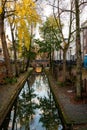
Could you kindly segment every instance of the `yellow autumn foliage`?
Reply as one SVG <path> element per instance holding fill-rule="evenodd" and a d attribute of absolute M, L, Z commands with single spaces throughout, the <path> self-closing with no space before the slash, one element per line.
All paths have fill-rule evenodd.
<path fill-rule="evenodd" d="M 28 50 L 29 50 L 30 42 L 30 28 L 31 24 L 35 25 L 37 22 L 41 22 L 40 17 L 37 12 L 36 9 L 36 5 L 34 1 L 32 0 L 25 0 L 9 1 L 5 1 L 3 0 L 4 4 L 3 2 L 2 6 L 5 5 L 5 6 L 1 8 L 1 4 L 0 7 L 0 13 L 2 13 L 2 11 L 6 11 L 7 16 L 11 16 L 9 17 L 8 18 L 8 22 L 11 23 L 16 26 L 17 31 L 18 35 L 18 39 L 20 44 L 19 46 L 20 46 L 19 50 L 22 51 L 22 49 L 23 43 L 27 49 Z M 4 10 L 1 9 L 4 8 Z"/>
<path fill-rule="evenodd" d="M 39 18 L 40 20 L 38 13 L 37 15 L 36 7 L 35 3 L 31 0 L 19 0 L 21 1 L 17 3 L 15 9 L 17 10 L 15 12 L 16 16 L 23 18 L 25 18 L 29 19 L 30 22 L 35 22 L 39 21 Z"/>
<path fill-rule="evenodd" d="M 0 6 L 0 15 L 2 12 L 2 8 Z"/>
<path fill-rule="evenodd" d="M 36 7 L 35 3 L 31 0 L 21 0 L 17 2 L 15 8 L 16 9 L 15 14 L 16 15 L 15 24 L 19 25 L 18 26 L 18 37 L 20 45 L 21 46 L 25 45 L 24 46 L 28 49 L 26 50 L 29 50 L 30 42 L 30 32 L 29 32 L 31 24 L 33 23 L 34 26 L 37 22 L 41 22 L 39 15 L 37 14 Z M 21 48 L 20 46 L 20 51 L 22 51 Z"/>
<path fill-rule="evenodd" d="M 22 20 L 20 23 L 20 26 L 18 28 L 18 35 L 20 46 L 24 46 L 23 45 L 28 49 L 26 50 L 29 50 L 30 42 L 30 36 L 29 29 L 26 25 L 26 22 Z M 23 51 L 21 49 L 23 48 L 20 48 L 20 51 Z"/>

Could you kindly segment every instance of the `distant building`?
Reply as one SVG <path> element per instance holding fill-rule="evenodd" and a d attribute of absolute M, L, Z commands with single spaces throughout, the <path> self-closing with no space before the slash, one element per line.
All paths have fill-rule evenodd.
<path fill-rule="evenodd" d="M 83 22 L 81 26 L 82 30 L 82 32 L 81 39 L 82 37 L 81 43 L 82 41 L 83 54 L 83 58 L 86 53 L 87 55 L 87 19 L 84 23 Z"/>
<path fill-rule="evenodd" d="M 75 61 L 76 59 L 76 43 L 74 39 L 70 44 L 68 50 L 67 49 L 66 59 L 69 60 Z"/>
<path fill-rule="evenodd" d="M 86 56 L 87 53 L 87 19 L 83 24 L 82 22 L 80 35 L 81 45 L 81 49 L 82 61 L 83 59 L 85 54 Z M 74 61 L 75 59 L 76 61 L 76 41 L 74 38 L 74 41 L 72 43 L 71 42 L 67 51 L 66 58 L 66 60 L 70 60 L 70 59 Z M 60 60 L 61 59 L 62 61 L 63 57 L 62 51 L 59 50 L 55 52 L 54 60 L 55 59 L 56 60 Z M 60 59 L 60 57 L 61 57 L 61 58 Z"/>
<path fill-rule="evenodd" d="M 75 40 L 71 43 L 70 44 L 66 54 L 66 60 L 68 61 L 69 60 L 73 60 L 73 62 L 76 58 L 76 47 Z M 59 61 L 63 60 L 63 53 L 62 49 L 59 49 L 57 52 L 55 49 L 54 54 L 54 60 L 61 60 Z"/>

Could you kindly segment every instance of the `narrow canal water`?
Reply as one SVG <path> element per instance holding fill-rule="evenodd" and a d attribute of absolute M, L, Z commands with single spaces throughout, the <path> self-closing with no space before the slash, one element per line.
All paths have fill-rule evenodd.
<path fill-rule="evenodd" d="M 45 74 L 40 74 L 36 75 L 32 75 L 26 82 L 17 99 L 15 107 L 13 105 L 13 108 L 11 112 L 11 119 L 9 125 L 8 130 L 63 130 L 63 128 L 59 115 L 57 107 L 52 94 L 50 90 L 50 89 L 47 77 Z M 16 116 L 13 116 L 14 115 Z"/>

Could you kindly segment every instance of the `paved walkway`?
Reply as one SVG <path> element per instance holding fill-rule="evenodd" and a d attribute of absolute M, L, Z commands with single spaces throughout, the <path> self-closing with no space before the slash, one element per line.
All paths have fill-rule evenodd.
<path fill-rule="evenodd" d="M 67 128 L 69 127 L 65 127 L 69 130 L 71 130 L 73 127 L 73 130 L 87 130 L 87 102 L 85 103 L 75 103 L 71 101 L 72 97 L 71 97 L 73 94 L 72 88 L 70 87 L 59 87 L 57 83 L 53 78 L 51 75 L 48 75 L 51 87 L 52 90 L 55 96 L 56 102 L 58 103 L 61 110 L 61 112 L 65 122 L 66 122 L 67 126 L 71 125 L 71 127 Z"/>

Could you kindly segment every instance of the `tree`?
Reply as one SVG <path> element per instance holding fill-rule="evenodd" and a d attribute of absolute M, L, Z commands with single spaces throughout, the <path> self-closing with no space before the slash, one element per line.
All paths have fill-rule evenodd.
<path fill-rule="evenodd" d="M 5 13 L 6 9 L 5 11 L 6 5 L 6 3 L 7 1 L 2 0 L 0 4 L 0 36 L 3 50 L 3 54 L 4 54 L 5 61 L 7 72 L 7 76 L 12 76 L 12 73 L 10 72 L 12 72 L 10 63 L 10 59 L 8 51 L 7 46 L 5 35 L 4 26 L 4 20 L 6 16 L 6 11 Z M 8 10 L 7 11 L 8 13 Z"/>
<path fill-rule="evenodd" d="M 52 7 L 53 5 L 53 14 L 58 27 L 59 32 L 61 36 L 61 38 L 62 44 L 60 44 L 60 48 L 63 52 L 63 82 L 67 81 L 66 80 L 66 76 L 67 78 L 66 73 L 66 54 L 70 44 L 71 43 L 73 39 L 71 38 L 73 38 L 72 33 L 72 29 L 73 25 L 72 27 L 73 19 L 73 14 L 72 16 L 73 12 L 73 2 L 71 2 L 70 6 L 70 10 L 68 9 L 67 8 L 60 0 L 58 0 L 56 4 L 56 0 L 54 0 L 53 3 Z M 64 21 L 63 23 L 64 20 L 63 17 L 65 15 L 66 17 L 68 12 L 69 18 L 69 25 L 68 32 L 68 36 L 66 39 L 63 32 Z M 59 18 L 59 21 L 57 21 L 57 18 Z M 58 11 L 55 11 L 56 10 Z"/>
<path fill-rule="evenodd" d="M 80 19 L 79 16 L 80 12 L 79 7 L 79 0 L 75 0 L 75 7 L 76 15 L 75 13 L 76 17 L 76 50 L 77 64 L 77 71 L 76 69 L 77 73 L 76 72 L 77 76 L 76 87 L 76 94 L 78 98 L 81 98 L 82 96 L 82 61 L 81 50 L 81 46 L 80 33 L 80 21 L 79 23 Z"/>
<path fill-rule="evenodd" d="M 18 37 L 20 46 L 20 50 L 22 54 L 22 48 L 25 48 L 23 51 L 24 54 L 26 51 L 26 54 L 24 56 L 22 55 L 23 58 L 26 59 L 27 63 L 26 61 L 26 65 L 25 69 L 27 70 L 29 65 L 29 62 L 31 54 L 28 53 L 31 53 L 31 48 L 33 41 L 32 42 L 33 36 L 33 30 L 35 27 L 37 22 L 41 22 L 39 15 L 38 15 L 36 10 L 32 9 L 35 8 L 36 8 L 35 3 L 34 3 L 31 1 L 29 5 L 29 1 L 23 1 L 21 5 L 21 7 L 23 11 L 22 13 L 20 10 L 19 5 L 17 5 L 16 9 L 18 14 L 18 12 L 20 13 L 20 17 L 18 17 L 18 24 L 17 22 L 18 26 L 17 28 L 18 30 Z M 29 15 L 30 12 L 30 17 Z M 24 51 L 25 49 L 25 52 Z"/>
<path fill-rule="evenodd" d="M 15 28 L 16 30 L 14 22 L 15 18 L 14 14 L 13 16 L 10 17 L 12 18 L 8 18 L 10 26 L 11 33 L 13 46 L 14 55 L 14 59 L 15 69 L 15 75 L 18 76 L 19 76 L 18 68 L 17 61 L 17 51 L 16 47 L 17 49 L 16 45 L 17 47 L 15 37 L 16 37 L 15 34 Z"/>
<path fill-rule="evenodd" d="M 81 31 L 80 24 L 80 14 L 82 11 L 83 7 L 85 7 L 87 2 L 86 0 L 77 0 L 73 1 L 73 0 L 70 1 L 71 9 L 69 9 L 65 8 L 65 9 L 60 6 L 60 4 L 61 2 L 64 8 L 63 0 L 62 2 L 59 0 L 58 0 L 58 4 L 56 7 L 54 3 L 53 6 L 54 9 L 55 7 L 58 11 L 56 12 L 58 12 L 59 22 L 60 24 L 58 25 L 61 25 L 61 20 L 62 16 L 63 13 L 68 12 L 70 13 L 69 18 L 70 21 L 69 24 L 70 22 L 69 27 L 69 33 L 68 40 L 67 44 L 63 45 L 65 46 L 64 48 L 66 49 L 65 53 L 66 52 L 68 48 L 72 37 L 72 35 L 73 33 L 76 37 L 76 53 L 77 63 L 76 68 L 77 74 L 76 78 L 77 76 L 76 85 L 76 96 L 81 98 L 82 94 L 81 95 L 82 85 L 82 63 L 81 52 L 81 48 L 80 33 L 80 29 Z M 64 41 L 64 37 L 63 35 L 61 26 L 60 27 L 60 33 L 61 31 L 63 41 Z M 53 12 L 55 17 L 55 21 L 56 19 L 56 17 L 55 12 Z M 64 71 L 63 75 L 64 73 L 64 77 L 66 76 Z M 72 28 L 72 24 L 74 27 L 75 28 Z M 75 23 L 76 20 L 76 25 Z M 55 0 L 54 1 L 55 4 Z M 66 43 L 65 41 L 64 43 Z"/>
<path fill-rule="evenodd" d="M 74 1 L 75 3 L 75 10 L 76 24 L 76 52 L 77 64 L 76 68 L 77 66 L 76 70 L 77 74 L 76 72 L 77 76 L 76 85 L 76 94 L 77 98 L 81 98 L 82 96 L 82 62 L 81 47 L 80 32 L 81 31 L 80 24 L 80 12 L 82 12 L 83 8 L 83 7 L 87 6 L 87 1 L 85 0 L 76 0 Z"/>
<path fill-rule="evenodd" d="M 30 28 L 27 27 L 28 22 L 30 25 L 32 22 L 36 22 L 38 18 L 38 15 L 35 7 L 35 3 L 31 0 L 15 1 L 16 0 L 9 1 L 5 0 L 7 1 L 2 0 L 0 4 L 0 35 L 2 43 L 3 50 L 4 54 L 5 60 L 7 71 L 7 75 L 11 75 L 12 70 L 11 72 L 11 70 L 10 59 L 8 51 L 5 37 L 4 26 L 4 22 L 5 18 L 11 17 L 12 16 L 16 16 L 15 18 L 16 20 L 14 24 L 16 24 L 20 26 L 23 25 L 21 31 L 19 35 L 19 40 L 21 41 L 23 36 L 26 32 L 26 34 L 30 33 L 26 30 Z M 28 37 L 25 37 L 26 44 L 27 46 L 29 34 L 27 35 Z M 23 28 L 25 31 L 24 33 Z M 13 30 L 12 27 L 11 30 Z M 29 44 L 28 47 L 29 49 Z M 27 19 L 27 23 L 26 21 Z M 25 28 L 24 26 L 25 24 Z M 23 33 L 22 32 L 23 30 Z"/>
<path fill-rule="evenodd" d="M 39 45 L 40 49 L 39 50 L 40 54 L 42 52 L 47 53 L 50 60 L 50 65 L 52 68 L 52 63 L 54 52 L 54 50 L 58 50 L 60 46 L 60 42 L 61 43 L 59 30 L 56 28 L 57 26 L 55 21 L 53 17 L 54 16 L 49 16 L 45 22 L 43 23 L 42 27 L 40 27 L 41 34 L 42 40 L 38 40 L 36 41 Z"/>

